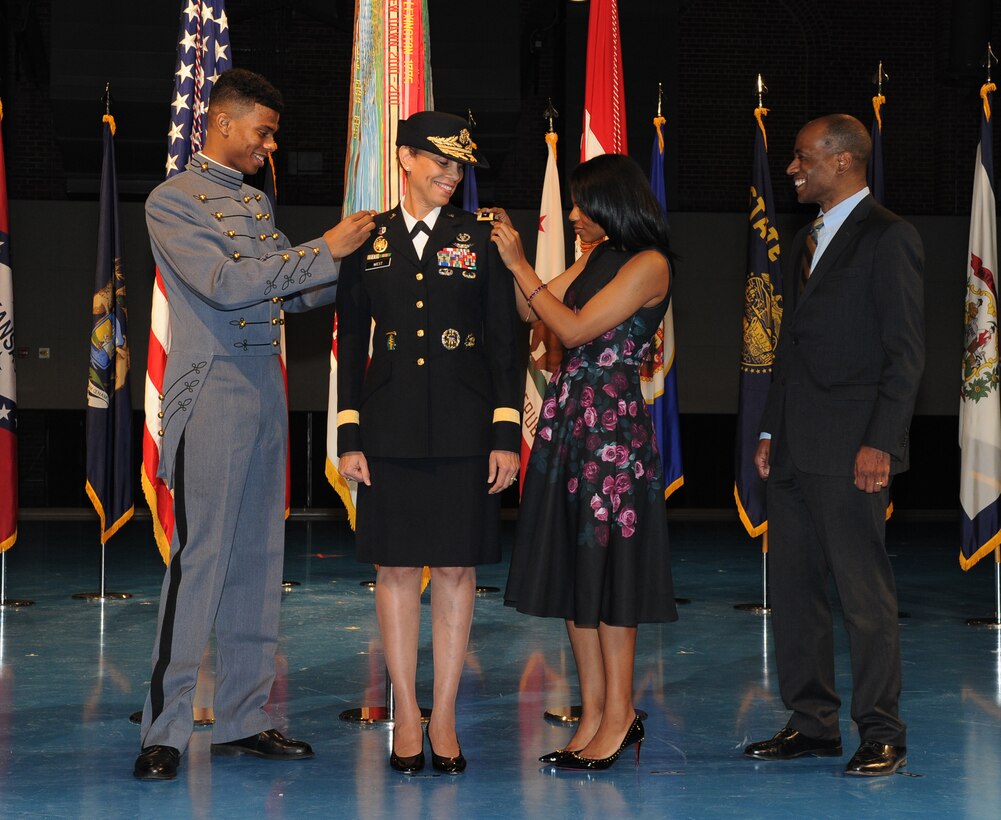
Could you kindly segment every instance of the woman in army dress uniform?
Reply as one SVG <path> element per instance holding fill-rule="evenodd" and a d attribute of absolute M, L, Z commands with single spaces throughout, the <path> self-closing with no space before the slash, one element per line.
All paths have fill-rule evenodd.
<path fill-rule="evenodd" d="M 338 445 L 340 474 L 358 482 L 357 559 L 377 564 L 376 607 L 388 669 L 396 699 L 394 742 L 389 764 L 396 770 L 412 774 L 425 766 L 421 717 L 415 690 L 422 566 L 430 566 L 435 700 L 427 734 L 434 769 L 456 775 L 466 767 L 455 729 L 455 702 L 467 646 L 475 595 L 475 565 L 500 561 L 499 528 L 500 492 L 513 482 L 519 467 L 521 385 L 517 360 L 514 297 L 509 277 L 490 241 L 490 224 L 448 204 L 468 165 L 486 166 L 460 117 L 429 110 L 398 123 L 398 160 L 406 176 L 405 198 L 396 208 L 377 216 L 373 237 L 343 263 L 338 294 Z"/>

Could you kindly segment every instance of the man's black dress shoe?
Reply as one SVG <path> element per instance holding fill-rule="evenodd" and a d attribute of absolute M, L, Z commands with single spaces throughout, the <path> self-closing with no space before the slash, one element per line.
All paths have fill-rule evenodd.
<path fill-rule="evenodd" d="M 797 731 L 787 727 L 780 731 L 772 738 L 764 741 L 753 743 L 745 747 L 743 754 L 748 757 L 760 760 L 786 760 L 806 756 L 842 756 L 842 747 L 840 738 L 830 739 L 819 739 L 806 736 Z"/>
<path fill-rule="evenodd" d="M 895 746 L 872 741 L 864 741 L 850 760 L 845 770 L 847 775 L 870 776 L 877 776 L 893 774 L 898 769 L 906 765 L 906 746 Z"/>
<path fill-rule="evenodd" d="M 248 755 L 271 759 L 304 759 L 313 757 L 313 751 L 308 743 L 287 738 L 275 729 L 270 729 L 245 738 L 222 743 L 211 743 L 211 754 L 225 756 Z"/>
<path fill-rule="evenodd" d="M 136 778 L 143 780 L 171 780 L 176 777 L 180 756 L 179 750 L 173 747 L 161 745 L 154 745 L 143 748 L 136 760 L 133 773 Z"/>

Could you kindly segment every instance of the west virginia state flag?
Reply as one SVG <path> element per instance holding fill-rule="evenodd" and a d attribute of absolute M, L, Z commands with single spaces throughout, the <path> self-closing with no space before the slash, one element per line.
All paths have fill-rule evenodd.
<path fill-rule="evenodd" d="M 86 419 L 87 437 L 87 473 L 86 490 L 100 518 L 102 545 L 132 517 L 134 511 L 132 485 L 132 412 L 129 375 L 130 357 L 128 343 L 125 281 L 122 266 L 114 144 L 114 120 L 107 114 L 104 119 L 103 155 L 96 279 L 92 306 L 93 322 L 91 337 Z"/>
<path fill-rule="evenodd" d="M 966 571 L 1001 543 L 1001 394 L 999 390 L 998 294 L 996 277 L 998 269 L 996 209 L 994 182 L 991 100 L 995 85 L 989 82 L 981 88 L 982 108 L 980 136 L 975 167 L 969 239 L 964 348 L 962 360 L 963 381 L 959 414 L 961 530 L 960 566 Z"/>
<path fill-rule="evenodd" d="M 768 163 L 766 135 L 763 120 L 768 109 L 755 109 L 756 123 L 749 210 L 748 272 L 746 280 L 737 431 L 735 450 L 735 499 L 741 520 L 750 535 L 756 537 L 768 530 L 764 483 L 757 474 L 753 461 L 759 438 L 760 424 L 772 377 L 772 367 L 781 323 L 782 307 L 779 235 L 774 220 L 775 214 Z"/>

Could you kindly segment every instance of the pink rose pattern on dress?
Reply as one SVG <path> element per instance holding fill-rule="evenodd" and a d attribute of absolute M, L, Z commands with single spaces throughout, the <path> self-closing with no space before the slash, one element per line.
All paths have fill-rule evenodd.
<path fill-rule="evenodd" d="M 563 483 L 570 502 L 580 508 L 579 544 L 607 547 L 611 538 L 630 539 L 641 525 L 642 514 L 653 504 L 663 504 L 662 467 L 649 412 L 640 390 L 639 369 L 659 320 L 642 311 L 600 337 L 566 352 L 561 367 L 554 373 L 546 392 L 529 467 Z M 573 308 L 573 294 L 568 294 L 568 305 Z"/>

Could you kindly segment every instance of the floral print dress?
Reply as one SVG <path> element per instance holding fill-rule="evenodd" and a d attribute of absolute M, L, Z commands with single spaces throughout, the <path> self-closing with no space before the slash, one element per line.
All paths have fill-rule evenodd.
<path fill-rule="evenodd" d="M 639 623 L 672 621 L 677 618 L 671 572 L 661 460 L 649 413 L 640 388 L 640 366 L 669 304 L 669 294 L 659 306 L 641 309 L 605 334 L 566 352 L 547 389 L 526 474 L 505 601 L 526 614 L 572 620 L 579 626 L 634 626 Z M 567 290 L 563 303 L 576 311 L 610 281 L 633 254 L 608 248 L 607 242 L 592 251 L 585 268 Z"/>

